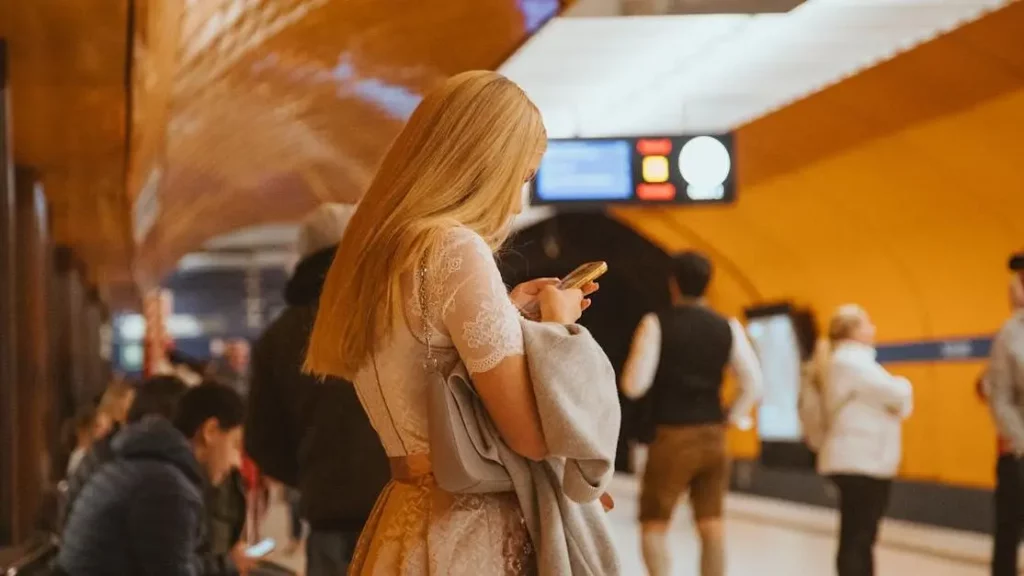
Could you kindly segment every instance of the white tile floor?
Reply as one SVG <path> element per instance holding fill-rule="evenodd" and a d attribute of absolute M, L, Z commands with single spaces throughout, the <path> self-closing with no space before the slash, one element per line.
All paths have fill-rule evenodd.
<path fill-rule="evenodd" d="M 830 513 L 815 509 L 742 496 L 730 496 L 727 518 L 728 575 L 733 576 L 829 576 L 833 574 L 834 538 L 830 533 L 835 523 Z M 965 547 L 960 540 L 966 540 L 968 545 L 958 559 L 944 559 L 925 552 L 909 551 L 913 546 L 897 541 L 892 545 L 880 546 L 877 551 L 877 576 L 985 576 L 988 572 L 986 565 L 988 538 L 957 534 L 952 536 L 954 547 Z M 614 486 L 617 507 L 611 513 L 626 576 L 646 576 L 642 564 L 636 519 L 637 506 L 635 481 L 618 477 Z M 687 508 L 680 507 L 670 536 L 674 554 L 674 576 L 698 576 L 698 543 Z M 916 535 L 914 526 L 896 525 L 896 531 L 907 541 L 920 536 L 931 540 L 939 536 L 950 539 L 949 531 L 927 531 Z M 893 533 L 891 525 L 882 529 Z M 978 557 L 983 548 L 985 556 Z"/>
<path fill-rule="evenodd" d="M 732 576 L 831 576 L 835 543 L 832 534 L 835 522 L 831 512 L 775 501 L 734 495 L 729 498 L 727 518 L 728 574 Z M 877 550 L 877 576 L 983 576 L 988 574 L 987 563 L 989 541 L 987 537 L 921 527 L 905 523 L 887 522 L 883 528 L 883 542 Z M 616 478 L 612 491 L 616 499 L 616 508 L 611 515 L 626 576 L 645 576 L 641 558 L 636 517 L 636 483 L 631 477 Z M 690 522 L 686 507 L 680 509 L 670 536 L 675 559 L 673 576 L 698 576 L 697 561 L 698 543 Z M 284 544 L 287 522 L 286 509 L 276 502 L 268 517 L 263 533 Z M 288 558 L 280 548 L 271 556 L 274 560 L 301 572 L 303 563 L 300 553 Z"/>

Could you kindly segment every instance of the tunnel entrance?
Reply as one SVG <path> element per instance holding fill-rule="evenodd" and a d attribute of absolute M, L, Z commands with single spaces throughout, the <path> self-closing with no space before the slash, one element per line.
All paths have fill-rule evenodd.
<path fill-rule="evenodd" d="M 670 255 L 626 226 L 602 213 L 570 213 L 559 215 L 525 229 L 514 236 L 498 258 L 503 277 L 510 286 L 534 278 L 563 276 L 582 263 L 602 259 L 609 264 L 609 272 L 600 280 L 601 288 L 581 321 L 591 332 L 604 349 L 618 376 L 627 357 L 634 330 L 644 314 L 667 307 L 670 301 L 666 279 L 670 269 Z M 620 396 L 623 408 L 623 422 L 616 464 L 618 471 L 629 471 L 628 441 L 639 436 L 644 411 L 642 402 L 632 402 Z"/>

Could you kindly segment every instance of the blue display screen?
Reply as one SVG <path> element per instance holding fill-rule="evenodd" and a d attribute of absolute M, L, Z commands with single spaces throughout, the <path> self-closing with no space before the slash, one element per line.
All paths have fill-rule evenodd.
<path fill-rule="evenodd" d="M 534 195 L 539 202 L 557 202 L 624 201 L 633 198 L 632 151 L 630 140 L 551 140 L 542 160 L 536 177 Z"/>

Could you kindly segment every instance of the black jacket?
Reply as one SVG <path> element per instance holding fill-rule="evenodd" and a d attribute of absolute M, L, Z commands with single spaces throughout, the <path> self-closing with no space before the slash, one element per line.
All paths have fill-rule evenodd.
<path fill-rule="evenodd" d="M 330 377 L 323 381 L 302 373 L 301 369 L 323 282 L 333 259 L 334 249 L 330 248 L 312 255 L 301 262 L 287 285 L 285 296 L 288 307 L 263 333 L 253 348 L 246 434 L 246 451 L 266 475 L 301 490 L 303 515 L 315 530 L 359 531 L 368 517 L 376 499 L 390 475 L 388 462 L 378 437 L 370 424 L 351 383 Z"/>
<path fill-rule="evenodd" d="M 230 552 L 242 538 L 246 517 L 246 497 L 244 483 L 241 474 L 238 470 L 232 470 L 231 474 L 218 486 L 212 486 L 207 482 L 204 496 L 205 510 L 205 531 L 198 551 L 202 564 L 202 575 L 207 576 L 232 576 L 238 573 Z"/>
<path fill-rule="evenodd" d="M 203 572 L 196 552 L 204 532 L 203 472 L 195 458 L 188 440 L 164 418 L 151 417 L 126 427 L 113 439 L 111 446 L 115 459 L 102 466 L 85 484 L 68 519 L 57 563 L 61 570 L 71 576 L 196 576 Z"/>
<path fill-rule="evenodd" d="M 214 487 L 204 482 L 204 502 L 205 522 L 198 548 L 202 576 L 231 576 L 238 573 L 230 554 L 232 547 L 241 537 L 246 517 L 245 494 L 240 475 L 236 469 L 221 486 Z M 63 534 L 74 507 L 84 488 L 96 473 L 117 457 L 113 445 L 120 429 L 120 424 L 111 432 L 93 443 L 72 475 L 67 478 L 67 493 L 58 516 L 58 529 Z"/>

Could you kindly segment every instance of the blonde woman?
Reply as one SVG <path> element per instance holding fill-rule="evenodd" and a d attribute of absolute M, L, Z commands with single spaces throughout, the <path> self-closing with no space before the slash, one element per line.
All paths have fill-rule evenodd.
<path fill-rule="evenodd" d="M 102 395 L 99 405 L 99 411 L 107 416 L 116 427 L 122 425 L 126 422 L 128 414 L 135 397 L 135 390 L 133 385 L 125 381 L 118 379 L 110 383 Z"/>
<path fill-rule="evenodd" d="M 349 574 L 515 575 L 534 572 L 532 547 L 515 494 L 453 495 L 438 489 L 430 468 L 426 394 L 428 357 L 448 371 L 460 360 L 467 366 L 478 394 L 509 448 L 530 459 L 543 459 L 547 451 L 528 372 L 517 309 L 537 298 L 544 322 L 574 323 L 589 302 L 580 290 L 558 291 L 550 280 L 539 280 L 517 287 L 509 296 L 492 255 L 508 236 L 511 220 L 522 208 L 522 187 L 534 174 L 546 146 L 546 135 L 538 110 L 515 84 L 493 72 L 469 72 L 453 77 L 424 99 L 391 147 L 351 221 L 326 279 L 306 360 L 306 370 L 351 379 L 391 461 L 393 479 L 381 495 L 354 554 Z"/>
<path fill-rule="evenodd" d="M 872 576 L 874 572 L 873 550 L 880 522 L 887 508 L 892 479 L 897 472 L 901 457 L 901 424 L 912 411 L 912 387 L 905 378 L 893 376 L 878 363 L 874 346 L 875 328 L 866 312 L 857 305 L 847 305 L 838 309 L 829 324 L 828 341 L 819 358 L 823 392 L 824 438 L 818 460 L 818 472 L 831 478 L 839 490 L 841 519 L 837 566 L 839 576 Z"/>

